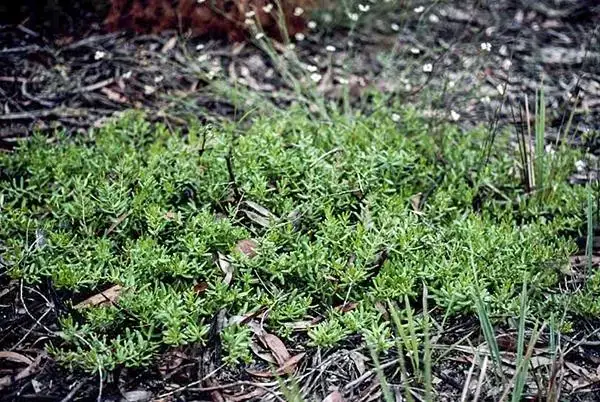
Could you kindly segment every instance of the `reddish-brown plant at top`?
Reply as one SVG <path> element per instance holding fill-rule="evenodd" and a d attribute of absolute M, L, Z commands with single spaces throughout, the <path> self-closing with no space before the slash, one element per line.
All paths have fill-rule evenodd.
<path fill-rule="evenodd" d="M 305 10 L 313 7 L 313 0 L 111 0 L 111 8 L 104 24 L 109 31 L 130 30 L 139 33 L 155 33 L 168 29 L 176 29 L 197 36 L 222 36 L 234 41 L 243 40 L 254 28 L 274 38 L 280 40 L 287 35 L 291 37 L 305 29 Z"/>

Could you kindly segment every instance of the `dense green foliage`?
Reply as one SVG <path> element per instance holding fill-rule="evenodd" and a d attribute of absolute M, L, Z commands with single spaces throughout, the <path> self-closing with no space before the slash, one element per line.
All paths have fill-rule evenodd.
<path fill-rule="evenodd" d="M 526 280 L 535 306 L 564 305 L 564 300 L 551 297 L 571 254 L 577 250 L 571 236 L 585 225 L 586 188 L 569 186 L 567 179 L 577 155 L 565 149 L 547 156 L 546 188 L 531 195 L 523 191 L 514 149 L 507 140 L 496 139 L 486 164 L 485 132 L 464 133 L 453 127 L 432 128 L 409 109 L 393 119 L 386 108 L 370 116 L 334 117 L 328 122 L 315 121 L 301 111 L 291 111 L 256 120 L 244 134 L 235 127 L 192 126 L 186 136 L 170 134 L 164 127 L 148 124 L 142 116 L 130 115 L 79 138 L 59 138 L 54 144 L 38 137 L 13 154 L 0 156 L 0 247 L 11 274 L 33 283 L 49 277 L 57 289 L 73 292 L 83 298 L 118 283 L 124 288 L 117 304 L 85 309 L 62 320 L 64 343 L 53 348 L 59 358 L 90 370 L 145 364 L 162 348 L 206 340 L 211 318 L 223 307 L 230 318 L 268 307 L 267 324 L 272 331 L 288 336 L 294 322 L 323 314 L 327 319 L 308 332 L 312 345 L 330 346 L 352 333 L 361 333 L 381 350 L 390 345 L 391 330 L 375 307 L 376 302 L 412 300 L 418 303 L 424 283 L 434 303 L 449 313 L 473 313 L 475 291 L 495 314 L 518 313 L 522 284 Z M 248 360 L 249 329 L 233 324 L 222 336 L 229 363 Z M 257 255 L 252 258 L 236 250 L 237 241 L 255 238 Z M 223 268 L 215 262 L 219 252 L 234 271 L 230 285 L 224 282 Z M 342 313 L 333 308 L 347 301 L 359 303 L 353 311 Z"/>

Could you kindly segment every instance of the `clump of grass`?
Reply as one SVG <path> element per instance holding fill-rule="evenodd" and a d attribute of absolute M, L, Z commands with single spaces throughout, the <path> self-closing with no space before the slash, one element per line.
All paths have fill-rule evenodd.
<path fill-rule="evenodd" d="M 569 186 L 565 179 L 578 156 L 568 149 L 553 155 L 553 176 L 544 178 L 547 189 L 543 199 L 522 189 L 513 158 L 504 140 L 498 139 L 486 166 L 479 170 L 484 131 L 463 133 L 451 125 L 443 128 L 444 141 L 436 140 L 414 110 L 395 110 L 400 120 L 384 107 L 370 116 L 345 117 L 332 111 L 329 121 L 319 121 L 296 109 L 255 120 L 247 132 L 239 133 L 235 125 L 222 127 L 192 126 L 185 137 L 133 114 L 77 138 L 60 137 L 53 144 L 36 137 L 12 155 L 1 155 L 0 242 L 10 274 L 31 283 L 48 279 L 58 291 L 74 295 L 74 303 L 113 285 L 123 286 L 119 299 L 111 303 L 81 309 L 62 319 L 62 342 L 53 344 L 52 351 L 63 362 L 92 371 L 147 364 L 164 348 L 206 342 L 212 317 L 224 308 L 227 316 L 239 316 L 266 308 L 269 312 L 265 325 L 282 336 L 290 336 L 289 325 L 319 315 L 327 318 L 308 332 L 313 346 L 331 346 L 353 333 L 364 334 L 379 351 L 394 347 L 393 336 L 376 304 L 406 300 L 407 307 L 422 300 L 424 285 L 435 305 L 451 314 L 477 312 L 472 296 L 476 291 L 489 316 L 519 313 L 521 288 L 526 281 L 532 309 L 544 310 L 547 292 L 560 281 L 561 269 L 577 246 L 565 233 L 579 230 L 584 221 L 585 188 Z M 230 364 L 249 361 L 249 331 L 242 325 L 228 326 L 222 338 Z M 402 337 L 403 348 L 417 350 L 425 339 L 414 318 Z M 255 257 L 235 250 L 237 242 L 251 238 L 256 242 Z M 411 361 L 412 368 L 430 377 L 432 367 Z M 343 314 L 336 306 L 356 302 L 356 308 Z M 219 261 L 227 256 L 227 270 Z"/>

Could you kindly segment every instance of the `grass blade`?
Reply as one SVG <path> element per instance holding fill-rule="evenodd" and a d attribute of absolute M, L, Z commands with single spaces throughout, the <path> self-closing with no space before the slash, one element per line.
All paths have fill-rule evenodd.
<path fill-rule="evenodd" d="M 423 284 L 423 294 L 422 298 L 423 302 L 423 314 L 424 360 L 424 375 L 425 397 L 425 401 L 432 401 L 433 397 L 432 390 L 433 390 L 432 381 L 432 364 L 431 351 L 432 353 L 431 341 L 429 331 L 430 331 L 428 305 L 427 301 L 428 295 L 426 284 Z"/>
<path fill-rule="evenodd" d="M 586 270 L 587 268 L 586 276 L 592 272 L 593 254 L 593 239 L 594 235 L 593 218 L 593 207 L 594 201 L 591 186 L 588 186 L 587 197 L 587 209 L 586 213 L 587 227 L 586 250 Z"/>
<path fill-rule="evenodd" d="M 524 357 L 523 355 L 524 351 L 525 337 L 525 326 L 527 310 L 527 283 L 524 281 L 520 301 L 520 312 L 518 328 L 517 349 L 517 367 L 522 366 Z M 516 373 L 515 387 L 512 396 L 512 401 L 517 402 L 521 400 L 521 395 L 524 388 L 526 378 L 527 370 L 523 369 Z"/>
<path fill-rule="evenodd" d="M 380 384 L 381 389 L 385 402 L 395 402 L 395 399 L 388 384 L 384 373 L 379 360 L 377 353 L 373 347 L 369 347 L 370 354 L 375 366 L 375 371 Z"/>

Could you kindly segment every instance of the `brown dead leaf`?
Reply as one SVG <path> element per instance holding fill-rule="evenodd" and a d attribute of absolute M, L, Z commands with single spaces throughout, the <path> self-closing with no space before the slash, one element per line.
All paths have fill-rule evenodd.
<path fill-rule="evenodd" d="M 123 289 L 121 285 L 114 285 L 114 286 L 87 299 L 75 305 L 75 308 L 78 309 L 86 307 L 94 307 L 107 304 L 114 304 L 120 295 Z"/>
<path fill-rule="evenodd" d="M 0 391 L 23 379 L 28 377 L 34 374 L 40 370 L 40 364 L 43 356 L 46 356 L 43 354 L 39 354 L 35 361 L 34 361 L 16 375 L 8 375 L 0 378 Z"/>
<path fill-rule="evenodd" d="M 248 208 L 243 211 L 249 219 L 261 226 L 265 227 L 269 227 L 272 221 L 279 218 L 276 216 L 266 208 L 259 204 L 248 200 L 244 202 L 244 206 Z"/>
<path fill-rule="evenodd" d="M 228 285 L 230 284 L 233 278 L 234 269 L 233 268 L 230 262 L 227 258 L 226 256 L 219 252 L 217 258 L 217 264 L 222 271 L 225 275 L 223 282 Z"/>
<path fill-rule="evenodd" d="M 261 307 L 260 309 L 253 311 L 248 312 L 243 315 L 234 315 L 229 318 L 229 325 L 236 324 L 240 325 L 241 324 L 247 324 L 255 334 L 260 336 L 265 331 L 260 331 L 260 324 L 257 324 L 253 319 L 260 315 L 264 313 L 266 309 Z"/>
<path fill-rule="evenodd" d="M 277 371 L 276 370 L 277 375 L 288 374 L 290 374 L 294 372 L 298 363 L 305 357 L 306 353 L 305 354 L 304 352 L 297 355 L 293 356 L 284 363 L 284 364 L 279 367 Z"/>
<path fill-rule="evenodd" d="M 341 305 L 335 307 L 335 310 L 339 312 L 344 313 L 354 310 L 358 305 L 358 303 L 352 302 L 348 302 Z"/>
<path fill-rule="evenodd" d="M 177 36 L 174 36 L 168 40 L 164 45 L 161 50 L 161 53 L 166 53 L 173 49 L 175 46 L 177 42 Z"/>
<path fill-rule="evenodd" d="M 263 378 L 271 378 L 275 376 L 280 376 L 286 374 L 292 374 L 295 370 L 298 363 L 305 357 L 306 353 L 303 352 L 297 355 L 293 356 L 289 359 L 276 370 L 274 371 L 261 371 L 263 372 L 255 371 L 250 369 L 246 369 L 247 373 L 253 376 Z"/>
<path fill-rule="evenodd" d="M 498 346 L 502 351 L 515 352 L 517 351 L 517 339 L 516 341 L 514 334 L 505 333 L 497 336 L 497 340 Z"/>
<path fill-rule="evenodd" d="M 258 245 L 256 241 L 252 239 L 245 239 L 239 241 L 236 246 L 236 250 L 248 257 L 251 258 L 257 255 L 256 250 L 256 249 Z"/>
<path fill-rule="evenodd" d="M 105 87 L 100 89 L 100 92 L 104 94 L 110 100 L 119 103 L 124 104 L 128 102 L 128 99 L 120 93 L 113 90 L 107 87 Z"/>
<path fill-rule="evenodd" d="M 246 210 L 245 213 L 250 220 L 262 227 L 267 228 L 269 227 L 271 222 L 269 218 L 263 216 L 252 211 Z"/>
<path fill-rule="evenodd" d="M 27 364 L 25 365 L 29 365 L 33 363 L 32 359 L 24 355 L 15 352 L 9 351 L 0 351 L 0 359 L 5 359 L 13 362 Z"/>
<path fill-rule="evenodd" d="M 266 347 L 270 350 L 278 364 L 281 368 L 288 361 L 290 360 L 291 356 L 283 342 L 276 336 L 272 334 L 266 333 L 261 338 Z"/>
<path fill-rule="evenodd" d="M 251 329 L 252 332 L 260 338 L 262 338 L 266 332 L 263 327 L 261 323 L 256 320 L 251 320 L 247 322 L 247 326 Z"/>
<path fill-rule="evenodd" d="M 344 400 L 342 395 L 339 391 L 335 391 L 331 393 L 321 402 L 344 402 Z"/>
<path fill-rule="evenodd" d="M 258 345 L 254 342 L 250 343 L 250 347 L 254 354 L 260 358 L 274 365 L 278 363 L 276 361 L 275 359 L 271 353 L 268 353 Z"/>
<path fill-rule="evenodd" d="M 204 281 L 198 283 L 194 286 L 194 290 L 197 294 L 201 294 L 205 292 L 208 288 L 208 283 Z"/>

